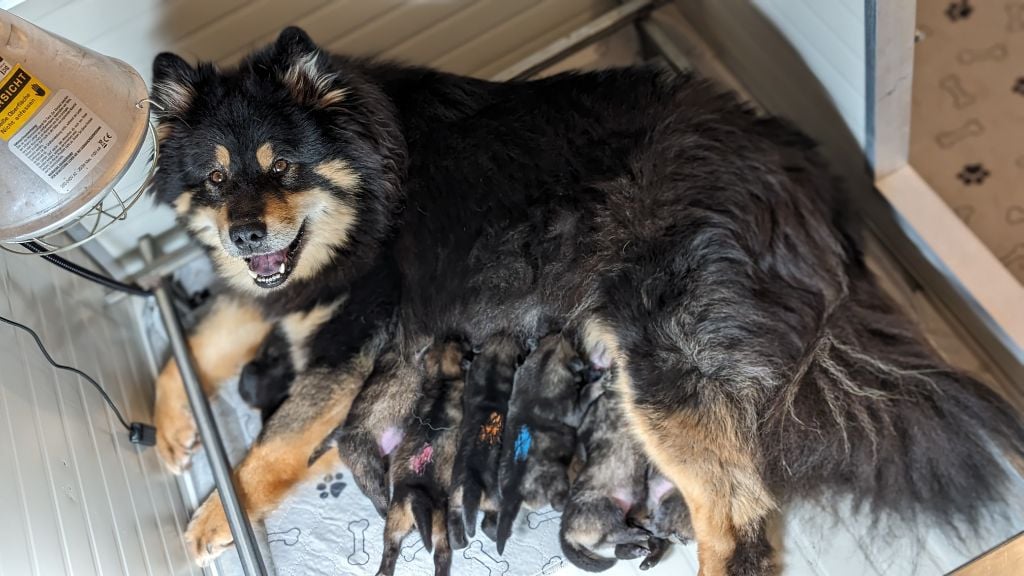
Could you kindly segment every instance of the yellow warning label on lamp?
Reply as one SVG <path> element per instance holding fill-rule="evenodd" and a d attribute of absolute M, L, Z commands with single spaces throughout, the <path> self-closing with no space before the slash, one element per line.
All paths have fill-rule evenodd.
<path fill-rule="evenodd" d="M 14 67 L 0 82 L 0 138 L 7 141 L 24 125 L 45 102 L 49 94 L 49 89 L 39 81 L 19 66 Z"/>

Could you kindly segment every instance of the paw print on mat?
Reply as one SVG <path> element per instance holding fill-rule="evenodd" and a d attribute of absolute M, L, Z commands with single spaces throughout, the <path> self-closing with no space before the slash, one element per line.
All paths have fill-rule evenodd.
<path fill-rule="evenodd" d="M 958 173 L 957 177 L 966 185 L 980 185 L 990 176 L 990 172 L 980 163 L 966 164 L 963 169 Z"/>
<path fill-rule="evenodd" d="M 332 476 L 329 474 L 324 477 L 322 482 L 317 484 L 316 488 L 319 492 L 320 498 L 325 499 L 331 496 L 336 498 L 339 497 L 346 485 L 343 481 L 343 474 L 337 473 Z"/>
<path fill-rule="evenodd" d="M 1016 81 L 1012 89 L 1016 93 L 1024 97 L 1024 76 L 1020 76 Z"/>

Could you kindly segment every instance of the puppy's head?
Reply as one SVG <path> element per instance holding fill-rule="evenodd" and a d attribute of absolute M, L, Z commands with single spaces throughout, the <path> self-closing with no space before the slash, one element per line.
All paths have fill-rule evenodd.
<path fill-rule="evenodd" d="M 235 69 L 221 72 L 208 63 L 193 66 L 174 54 L 160 54 L 154 62 L 153 100 L 161 144 L 155 188 L 158 199 L 173 206 L 187 230 L 208 248 L 221 275 L 234 287 L 259 293 L 316 276 L 324 268 L 364 255 L 385 235 L 388 216 L 398 198 L 398 168 L 404 148 L 387 97 L 361 76 L 353 63 L 347 67 L 321 52 L 304 32 L 294 27 L 285 30 L 274 44 L 250 56 Z"/>
<path fill-rule="evenodd" d="M 439 380 L 454 380 L 462 378 L 469 367 L 469 357 L 472 353 L 470 346 L 463 339 L 449 338 L 437 341 L 424 351 L 420 360 L 424 371 L 429 377 Z"/>

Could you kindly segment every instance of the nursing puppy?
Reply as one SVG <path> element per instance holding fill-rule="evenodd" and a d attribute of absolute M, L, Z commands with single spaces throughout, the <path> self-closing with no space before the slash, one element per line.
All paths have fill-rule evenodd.
<path fill-rule="evenodd" d="M 598 378 L 602 371 L 591 369 L 576 353 L 571 343 L 561 333 L 543 337 L 536 348 L 527 358 L 516 374 L 503 443 L 500 469 L 501 503 L 497 534 L 497 550 L 502 553 L 521 505 L 525 503 L 529 508 L 537 509 L 549 504 L 560 511 L 564 507 L 569 494 L 569 469 L 575 449 L 576 427 L 579 423 L 581 394 L 585 384 Z"/>
<path fill-rule="evenodd" d="M 261 418 L 265 423 L 288 396 L 296 371 L 291 355 L 291 344 L 280 325 L 276 325 L 269 333 L 257 352 L 256 357 L 245 365 L 241 372 L 238 385 L 239 395 L 250 407 L 261 410 Z"/>
<path fill-rule="evenodd" d="M 462 399 L 467 348 L 459 342 L 449 341 L 431 347 L 423 356 L 424 385 L 412 421 L 396 451 L 391 473 L 393 494 L 386 516 L 383 554 L 378 574 L 393 575 L 403 540 L 415 525 L 427 550 L 434 550 L 435 574 L 441 576 L 450 573 L 451 549 L 447 532 L 448 497 L 462 411 Z"/>
<path fill-rule="evenodd" d="M 484 511 L 493 515 L 498 499 L 498 472 L 502 447 L 502 438 L 516 371 L 526 351 L 517 339 L 507 334 L 496 334 L 482 344 L 469 369 L 463 401 L 463 417 L 453 477 L 453 502 L 462 506 L 466 531 L 470 537 L 475 534 L 477 512 L 483 500 Z"/>
<path fill-rule="evenodd" d="M 388 473 L 391 460 L 408 427 L 420 393 L 423 376 L 421 368 L 406 358 L 420 358 L 419 354 L 405 354 L 400 348 L 396 337 L 378 359 L 373 371 L 355 399 L 346 419 L 328 435 L 310 457 L 310 463 L 315 462 L 332 448 L 336 449 L 342 461 L 349 467 L 355 483 L 371 502 L 379 514 L 384 517 L 387 511 L 391 493 Z"/>
<path fill-rule="evenodd" d="M 581 569 L 593 572 L 608 570 L 617 560 L 598 555 L 593 549 L 606 545 L 619 547 L 617 552 L 630 551 L 629 558 L 649 554 L 651 534 L 644 529 L 629 523 L 628 512 L 645 497 L 647 460 L 637 442 L 621 429 L 622 415 L 615 392 L 608 390 L 594 400 L 584 416 L 578 432 L 580 456 L 584 466 L 574 482 L 561 520 L 560 539 L 562 550 L 568 560 Z"/>

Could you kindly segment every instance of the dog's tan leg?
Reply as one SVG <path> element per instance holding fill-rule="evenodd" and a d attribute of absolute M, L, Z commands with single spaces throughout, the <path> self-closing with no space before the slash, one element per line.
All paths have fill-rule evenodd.
<path fill-rule="evenodd" d="M 600 341 L 610 350 L 614 359 L 614 387 L 620 393 L 629 424 L 653 462 L 681 491 L 690 510 L 698 549 L 701 576 L 767 576 L 775 573 L 773 551 L 766 534 L 766 520 L 778 508 L 761 478 L 750 441 L 744 441 L 736 418 L 723 400 L 701 399 L 694 408 L 658 404 L 657 400 L 646 399 L 642 405 L 635 400 L 644 388 L 643 383 L 632 380 L 628 359 L 614 335 L 594 322 L 585 331 L 586 344 L 591 350 Z"/>
<path fill-rule="evenodd" d="M 309 477 L 329 471 L 338 461 L 337 451 L 333 451 L 309 465 L 309 456 L 326 436 L 344 420 L 368 372 L 360 367 L 345 371 L 338 369 L 324 369 L 310 370 L 295 381 L 291 395 L 267 423 L 261 436 L 236 471 L 236 488 L 251 521 L 261 520 L 277 507 L 296 485 Z M 218 494 L 214 491 L 197 511 L 188 528 L 186 538 L 197 563 L 204 565 L 224 551 L 233 541 Z"/>
<path fill-rule="evenodd" d="M 690 509 L 697 542 L 701 576 L 767 576 L 774 573 L 773 554 L 765 530 L 766 519 L 776 508 L 775 502 L 763 483 L 752 456 L 736 436 L 734 424 L 724 408 L 713 406 L 702 408 L 700 412 L 682 411 L 661 414 L 641 409 L 634 405 L 628 410 L 630 422 L 652 460 L 680 489 Z"/>
<path fill-rule="evenodd" d="M 207 395 L 214 394 L 221 383 L 240 371 L 243 365 L 253 358 L 271 328 L 258 309 L 229 298 L 219 298 L 188 340 L 199 378 Z M 188 465 L 198 439 L 195 426 L 177 364 L 173 358 L 168 361 L 157 380 L 154 416 L 157 433 L 157 451 L 164 465 L 174 474 L 180 474 Z"/>

